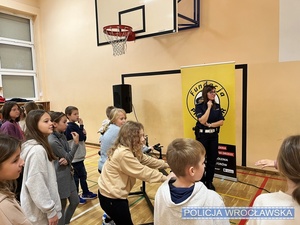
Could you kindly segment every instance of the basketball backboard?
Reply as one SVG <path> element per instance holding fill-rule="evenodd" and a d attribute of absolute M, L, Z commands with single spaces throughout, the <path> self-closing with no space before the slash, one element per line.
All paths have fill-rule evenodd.
<path fill-rule="evenodd" d="M 136 39 L 160 35 L 164 34 L 173 33 L 178 31 L 177 18 L 177 0 L 114 0 L 95 0 L 96 16 L 97 40 L 98 46 L 101 45 L 109 44 L 103 32 L 103 26 L 119 24 L 131 26 L 136 35 Z"/>

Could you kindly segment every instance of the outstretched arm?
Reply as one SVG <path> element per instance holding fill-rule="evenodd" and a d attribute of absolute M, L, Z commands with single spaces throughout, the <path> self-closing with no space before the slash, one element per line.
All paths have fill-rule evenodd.
<path fill-rule="evenodd" d="M 273 167 L 277 169 L 277 164 L 276 160 L 264 159 L 258 161 L 254 164 L 257 166 L 260 166 L 262 168 L 269 167 Z"/>

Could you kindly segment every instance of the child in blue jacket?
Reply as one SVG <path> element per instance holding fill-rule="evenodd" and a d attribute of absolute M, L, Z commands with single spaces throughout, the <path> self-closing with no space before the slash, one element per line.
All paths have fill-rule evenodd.
<path fill-rule="evenodd" d="M 96 199 L 97 195 L 89 190 L 87 183 L 87 174 L 86 169 L 84 164 L 84 160 L 86 155 L 86 149 L 85 145 L 86 137 L 86 132 L 84 128 L 83 121 L 79 116 L 79 111 L 77 107 L 73 106 L 69 106 L 65 108 L 65 113 L 68 118 L 69 122 L 68 121 L 68 126 L 65 132 L 68 142 L 71 148 L 74 143 L 73 138 L 71 132 L 75 132 L 79 134 L 79 145 L 78 149 L 75 154 L 74 158 L 72 162 L 72 165 L 74 169 L 74 177 L 75 183 L 77 187 L 77 193 L 79 190 L 79 182 L 82 190 L 81 198 L 79 195 L 80 204 L 85 204 L 87 199 Z"/>

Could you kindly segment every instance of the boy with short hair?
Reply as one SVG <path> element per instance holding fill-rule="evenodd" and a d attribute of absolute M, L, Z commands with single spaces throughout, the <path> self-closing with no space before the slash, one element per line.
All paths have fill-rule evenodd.
<path fill-rule="evenodd" d="M 109 118 L 111 111 L 116 107 L 112 106 L 108 106 L 106 109 L 106 114 L 107 118 L 103 120 L 101 126 L 98 131 L 99 132 L 96 132 L 101 134 L 99 138 L 100 150 L 99 149 L 98 153 L 101 157 L 101 136 L 104 135 L 105 131 L 106 131 L 108 126 L 110 122 L 110 119 Z"/>
<path fill-rule="evenodd" d="M 75 154 L 72 163 L 74 170 L 74 178 L 77 188 L 77 192 L 79 192 L 79 182 L 82 189 L 82 193 L 81 198 L 79 195 L 80 204 L 85 204 L 87 199 L 95 199 L 98 195 L 89 191 L 87 183 L 87 173 L 85 168 L 84 161 L 86 154 L 86 149 L 85 145 L 86 137 L 86 130 L 84 129 L 83 120 L 79 116 L 79 111 L 77 107 L 73 106 L 69 106 L 65 108 L 65 113 L 69 120 L 67 128 L 65 132 L 68 142 L 71 148 L 74 143 L 71 132 L 75 132 L 79 134 L 79 145 L 78 149 Z M 78 124 L 76 124 L 79 123 L 79 127 Z"/>
<path fill-rule="evenodd" d="M 184 138 L 177 138 L 168 145 L 166 156 L 167 161 L 172 171 L 176 176 L 176 178 L 165 181 L 159 188 L 155 196 L 154 217 L 154 224 L 157 225 L 163 224 L 164 225 L 170 224 L 183 225 L 196 225 L 200 224 L 211 225 L 216 224 L 221 225 L 229 225 L 229 219 L 223 219 L 183 219 L 182 216 L 182 207 L 224 207 L 224 203 L 220 195 L 214 191 L 208 189 L 200 180 L 202 178 L 205 168 L 205 149 L 201 143 L 196 140 Z"/>
<path fill-rule="evenodd" d="M 109 118 L 110 112 L 116 107 L 112 106 L 108 106 L 106 109 L 106 114 L 107 118 L 103 120 L 101 126 L 98 131 L 97 133 L 101 133 L 99 134 L 103 135 L 106 127 L 109 123 L 110 122 Z"/>

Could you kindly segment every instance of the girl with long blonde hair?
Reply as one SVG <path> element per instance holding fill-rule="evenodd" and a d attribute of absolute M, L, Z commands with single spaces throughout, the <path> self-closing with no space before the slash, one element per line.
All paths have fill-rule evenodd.
<path fill-rule="evenodd" d="M 131 121 L 127 121 L 121 128 L 114 144 L 108 153 L 108 159 L 104 164 L 101 174 L 98 181 L 99 187 L 99 198 L 101 207 L 111 218 L 117 225 L 132 225 L 133 223 L 131 217 L 127 198 L 137 179 L 152 183 L 155 182 L 162 182 L 168 178 L 157 170 L 160 169 L 167 168 L 168 164 L 163 160 L 157 159 L 142 153 L 142 147 L 145 143 L 144 126 L 140 123 Z"/>

